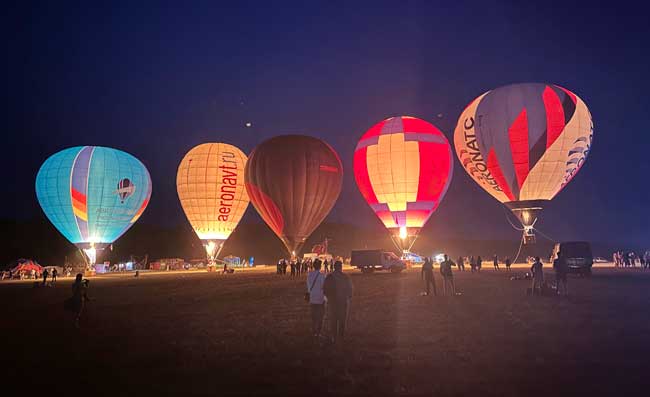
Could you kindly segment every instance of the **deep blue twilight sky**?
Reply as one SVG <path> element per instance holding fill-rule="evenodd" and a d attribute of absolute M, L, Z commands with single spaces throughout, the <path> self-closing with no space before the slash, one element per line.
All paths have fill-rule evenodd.
<path fill-rule="evenodd" d="M 581 239 L 650 245 L 649 185 L 650 159 L 649 55 L 650 28 L 645 11 L 618 1 L 605 8 L 526 2 L 368 2 L 250 2 L 187 2 L 148 4 L 139 1 L 98 5 L 94 2 L 30 4 L 26 1 L 8 9 L 4 26 L 6 78 L 2 167 L 6 171 L 0 209 L 1 218 L 28 219 L 42 217 L 33 188 L 35 174 L 43 161 L 57 150 L 76 145 L 103 145 L 125 150 L 142 160 L 153 176 L 152 202 L 140 222 L 171 224 L 185 221 L 175 190 L 176 167 L 185 153 L 200 142 L 217 141 L 233 143 L 248 153 L 257 143 L 276 134 L 299 133 L 317 136 L 332 144 L 342 158 L 346 172 L 342 195 L 328 219 L 379 227 L 379 222 L 358 193 L 352 173 L 352 154 L 359 136 L 377 121 L 393 115 L 412 115 L 435 123 L 451 140 L 457 117 L 468 102 L 489 89 L 514 82 L 548 82 L 565 86 L 580 96 L 590 108 L 595 124 L 593 151 L 579 174 L 544 212 L 538 228 L 555 239 Z M 456 162 L 451 188 L 424 232 L 443 237 L 519 237 L 506 222 L 501 205 L 479 188 Z M 250 206 L 245 220 L 259 219 Z"/>

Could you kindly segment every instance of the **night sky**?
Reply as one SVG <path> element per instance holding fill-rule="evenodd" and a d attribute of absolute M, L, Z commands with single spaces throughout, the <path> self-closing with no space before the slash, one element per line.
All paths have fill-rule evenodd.
<path fill-rule="evenodd" d="M 281 6 L 262 1 L 250 3 L 184 2 L 147 5 L 143 2 L 95 4 L 23 3 L 8 10 L 4 25 L 6 82 L 2 166 L 5 171 L 0 217 L 26 220 L 43 217 L 34 192 L 34 177 L 46 157 L 68 146 L 97 145 L 119 148 L 138 157 L 149 169 L 153 182 L 152 200 L 140 222 L 169 225 L 186 222 L 175 191 L 176 168 L 186 152 L 199 143 L 214 141 L 233 143 L 249 154 L 255 145 L 274 135 L 292 133 L 312 135 L 326 140 L 339 152 L 345 168 L 343 193 L 327 220 L 380 228 L 380 224 L 357 190 L 352 173 L 353 150 L 359 137 L 373 124 L 390 116 L 409 115 L 426 119 L 441 129 L 453 145 L 453 130 L 461 111 L 472 99 L 490 89 L 517 82 L 550 82 L 569 88 L 585 101 L 594 118 L 594 142 L 589 159 L 574 180 L 546 207 L 538 228 L 555 239 L 580 239 L 650 246 L 648 127 L 650 80 L 648 76 L 650 30 L 646 13 L 617 1 L 614 9 L 487 2 L 372 2 L 357 6 L 342 2 L 303 2 Z M 501 205 L 473 182 L 455 159 L 454 179 L 444 200 L 424 231 L 447 238 L 519 238 L 508 224 Z M 260 221 L 251 205 L 244 221 Z"/>

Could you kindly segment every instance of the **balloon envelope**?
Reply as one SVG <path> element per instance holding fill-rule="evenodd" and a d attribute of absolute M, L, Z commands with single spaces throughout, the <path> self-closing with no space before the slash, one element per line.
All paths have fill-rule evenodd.
<path fill-rule="evenodd" d="M 255 147 L 248 160 L 245 173 L 246 187 L 252 203 L 262 218 L 283 242 L 290 254 L 295 255 L 307 238 L 329 213 L 340 193 L 343 173 L 342 165 L 338 155 L 328 144 L 314 137 L 295 135 L 286 135 L 272 138 Z"/>
<path fill-rule="evenodd" d="M 237 147 L 223 143 L 205 143 L 195 147 L 186 154 L 179 165 L 176 182 L 178 195 L 183 209 L 194 230 L 200 239 L 208 241 L 224 241 L 230 236 L 245 212 L 249 202 L 249 198 L 244 185 L 244 170 L 247 159 L 246 155 Z"/>
<path fill-rule="evenodd" d="M 405 116 L 389 118 L 374 125 L 360 139 L 354 152 L 354 172 L 357 185 L 364 198 L 379 218 L 388 229 L 402 229 L 401 239 L 406 238 L 406 228 L 418 230 L 425 224 L 441 202 L 451 182 L 453 171 L 453 164 L 451 148 L 445 136 L 435 126 L 421 119 Z"/>
<path fill-rule="evenodd" d="M 488 92 L 475 99 L 463 112 L 456 127 L 454 140 L 457 154 L 464 168 L 474 180 L 500 202 L 532 200 L 550 200 L 572 179 L 583 164 L 589 152 L 593 134 L 593 125 L 589 111 L 583 101 L 567 89 L 554 85 L 530 83 L 509 85 Z"/>
<path fill-rule="evenodd" d="M 95 146 L 80 146 L 65 149 L 49 157 L 39 169 L 36 179 L 36 193 L 38 201 L 47 217 L 59 231 L 71 242 L 82 248 L 87 248 L 91 245 L 110 244 L 120 237 L 141 216 L 150 200 L 152 186 L 150 176 L 145 166 L 136 158 L 125 152 L 111 148 Z"/>
<path fill-rule="evenodd" d="M 562 188 L 568 184 L 582 166 L 590 150 L 593 136 L 593 125 L 590 112 L 584 102 L 572 92 L 562 87 L 550 84 L 527 83 L 510 85 L 486 92 L 470 103 L 460 116 L 454 135 L 456 153 L 463 167 L 477 184 L 498 200 L 512 209 L 525 226 L 531 226 L 544 202 L 552 199 Z"/>

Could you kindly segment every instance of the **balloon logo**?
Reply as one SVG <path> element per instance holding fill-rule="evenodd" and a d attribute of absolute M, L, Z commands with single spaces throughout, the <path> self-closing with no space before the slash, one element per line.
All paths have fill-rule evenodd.
<path fill-rule="evenodd" d="M 207 143 L 196 146 L 184 156 L 179 166 L 176 179 L 178 196 L 185 214 L 197 235 L 204 243 L 208 257 L 212 262 L 217 257 L 224 243 L 236 227 L 248 207 L 249 198 L 244 185 L 244 170 L 247 159 L 246 155 L 237 147 L 223 143 Z"/>
<path fill-rule="evenodd" d="M 402 116 L 389 118 L 374 125 L 360 139 L 354 152 L 354 174 L 357 185 L 364 198 L 384 225 L 390 231 L 394 242 L 402 251 L 408 251 L 415 241 L 420 230 L 438 207 L 445 195 L 452 179 L 453 167 L 451 148 L 444 134 L 429 122 L 413 117 Z"/>
<path fill-rule="evenodd" d="M 287 135 L 274 137 L 258 145 L 250 155 L 245 172 L 246 188 L 251 199 L 252 204 L 265 222 L 283 242 L 290 255 L 295 256 L 308 237 L 323 220 L 333 207 L 341 191 L 343 168 L 338 154 L 325 142 L 313 137 L 297 135 Z"/>
<path fill-rule="evenodd" d="M 119 195 L 122 204 L 125 200 L 132 195 L 135 190 L 135 187 L 128 178 L 125 178 L 120 180 L 118 184 L 116 193 Z"/>
<path fill-rule="evenodd" d="M 60 232 L 71 242 L 86 251 L 92 264 L 96 258 L 95 248 L 102 248 L 114 242 L 136 222 L 148 205 L 151 194 L 151 179 L 146 167 L 136 158 L 129 154 L 119 150 L 96 146 L 81 146 L 65 149 L 51 156 L 43 163 L 38 172 L 35 185 L 37 198 L 46 216 Z M 114 194 L 117 185 L 119 194 Z M 122 201 L 128 197 L 129 201 Z M 136 190 L 135 186 L 142 187 Z"/>
<path fill-rule="evenodd" d="M 533 228 L 539 212 L 547 202 L 555 197 L 571 180 L 583 165 L 591 148 L 593 133 L 593 125 L 591 115 L 585 103 L 572 92 L 560 86 L 548 84 L 529 83 L 509 85 L 487 92 L 472 101 L 460 116 L 455 132 L 454 139 L 457 156 L 464 168 L 476 183 L 496 199 L 510 208 L 524 226 L 525 243 L 534 241 Z"/>

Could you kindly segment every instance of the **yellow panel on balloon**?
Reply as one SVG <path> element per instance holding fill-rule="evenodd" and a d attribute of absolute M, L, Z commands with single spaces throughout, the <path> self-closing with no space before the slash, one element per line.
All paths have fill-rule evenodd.
<path fill-rule="evenodd" d="M 377 198 L 378 202 L 387 204 L 390 211 L 406 211 L 407 203 L 416 201 L 419 181 L 419 152 L 418 141 L 405 141 L 403 133 L 390 134 L 380 135 L 377 144 L 367 147 L 367 164 L 369 179 Z"/>

